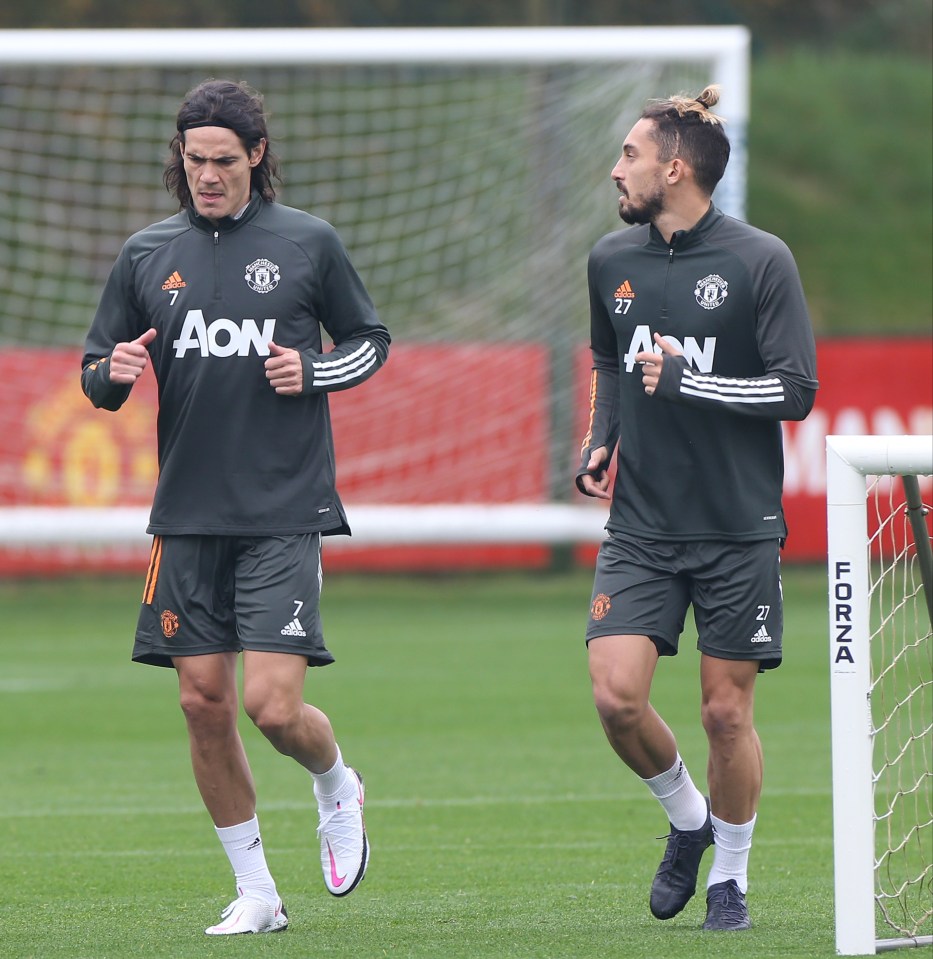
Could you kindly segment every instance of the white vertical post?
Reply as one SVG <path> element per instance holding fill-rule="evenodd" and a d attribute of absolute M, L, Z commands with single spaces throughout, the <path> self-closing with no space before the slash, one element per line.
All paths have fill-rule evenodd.
<path fill-rule="evenodd" d="M 714 197 L 717 206 L 729 215 L 744 220 L 746 216 L 748 149 L 747 139 L 750 108 L 750 34 L 745 30 L 739 30 L 729 35 L 729 43 L 723 43 L 713 64 L 713 80 L 722 86 L 722 101 L 714 110 L 721 113 L 727 120 L 726 131 L 730 141 L 731 151 L 730 159 L 723 177 L 716 189 Z"/>
<path fill-rule="evenodd" d="M 871 733 L 867 518 L 865 477 L 844 459 L 833 436 L 827 437 L 827 492 L 831 707 L 836 950 L 841 955 L 875 954 L 874 849 L 874 808 L 872 786 L 872 740 Z"/>

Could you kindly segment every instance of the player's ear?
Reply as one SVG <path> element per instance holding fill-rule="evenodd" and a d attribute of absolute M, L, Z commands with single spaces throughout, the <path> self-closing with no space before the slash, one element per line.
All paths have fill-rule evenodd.
<path fill-rule="evenodd" d="M 249 159 L 249 163 L 250 167 L 255 167 L 260 163 L 264 155 L 267 143 L 266 138 L 261 138 L 258 144 L 250 150 Z"/>
<path fill-rule="evenodd" d="M 667 184 L 672 185 L 681 181 L 684 179 L 688 168 L 685 162 L 679 157 L 675 157 L 670 163 L 666 176 Z"/>

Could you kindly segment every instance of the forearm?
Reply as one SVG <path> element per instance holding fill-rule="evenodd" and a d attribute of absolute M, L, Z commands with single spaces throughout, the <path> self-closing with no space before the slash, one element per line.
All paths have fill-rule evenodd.
<path fill-rule="evenodd" d="M 695 407 L 725 411 L 741 416 L 783 421 L 804 419 L 813 407 L 816 391 L 815 382 L 792 374 L 775 371 L 752 377 L 731 377 L 699 372 L 688 366 L 683 356 L 665 357 L 663 372 L 658 383 L 656 395 L 661 398 Z"/>
<path fill-rule="evenodd" d="M 385 327 L 374 327 L 361 335 L 355 336 L 340 343 L 329 353 L 321 354 L 311 351 L 301 351 L 303 379 L 302 394 L 337 392 L 351 388 L 366 381 L 386 362 L 390 339 Z"/>
<path fill-rule="evenodd" d="M 101 408 L 112 411 L 118 410 L 125 402 L 131 392 L 132 386 L 123 384 L 115 384 L 111 382 L 109 374 L 109 356 L 87 363 L 82 369 L 81 380 L 82 389 L 95 408 Z"/>
<path fill-rule="evenodd" d="M 588 427 L 582 441 L 580 464 L 575 480 L 578 490 L 587 493 L 582 484 L 582 478 L 586 475 L 599 475 L 607 469 L 618 441 L 619 429 L 618 407 L 619 397 L 619 377 L 617 363 L 600 361 L 594 354 L 594 365 L 590 379 Z M 600 463 L 594 467 L 590 466 L 593 452 L 602 448 L 606 451 Z"/>

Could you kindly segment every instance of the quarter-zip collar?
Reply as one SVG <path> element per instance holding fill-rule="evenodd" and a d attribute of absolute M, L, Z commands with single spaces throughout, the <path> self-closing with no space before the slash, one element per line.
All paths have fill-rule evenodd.
<path fill-rule="evenodd" d="M 675 251 L 679 252 L 692 247 L 702 244 L 723 218 L 724 214 L 711 203 L 709 209 L 699 221 L 689 230 L 680 230 L 673 233 L 669 242 L 665 240 L 663 236 L 653 223 L 649 226 L 649 239 L 646 245 L 648 248 L 660 250 L 666 253 Z"/>
<path fill-rule="evenodd" d="M 232 232 L 256 217 L 266 202 L 257 191 L 253 191 L 248 204 L 239 217 L 224 217 L 215 222 L 197 213 L 193 206 L 187 209 L 189 221 L 193 227 L 201 232 L 217 235 Z"/>

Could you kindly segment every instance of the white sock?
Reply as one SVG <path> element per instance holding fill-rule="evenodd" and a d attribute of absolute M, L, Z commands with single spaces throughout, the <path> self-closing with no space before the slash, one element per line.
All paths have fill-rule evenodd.
<path fill-rule="evenodd" d="M 234 872 L 238 893 L 252 895 L 275 904 L 279 901 L 276 886 L 267 866 L 258 825 L 258 817 L 254 816 L 250 821 L 229 827 L 215 827 L 218 836 L 224 848 Z"/>
<path fill-rule="evenodd" d="M 753 832 L 757 816 L 746 824 L 732 824 L 712 816 L 712 821 L 715 839 L 713 863 L 707 881 L 707 888 L 712 885 L 734 879 L 742 893 L 746 893 L 748 888 L 747 867 Z"/>
<path fill-rule="evenodd" d="M 708 810 L 706 801 L 703 795 L 694 784 L 678 752 L 673 766 L 665 772 L 652 778 L 642 780 L 664 809 L 671 824 L 681 830 L 695 830 L 701 828 L 706 821 Z"/>
<path fill-rule="evenodd" d="M 319 774 L 311 773 L 314 782 L 314 792 L 320 807 L 334 806 L 337 802 L 355 796 L 356 786 L 343 761 L 341 752 L 338 745 L 337 752 L 337 759 L 333 766 L 325 772 Z"/>

